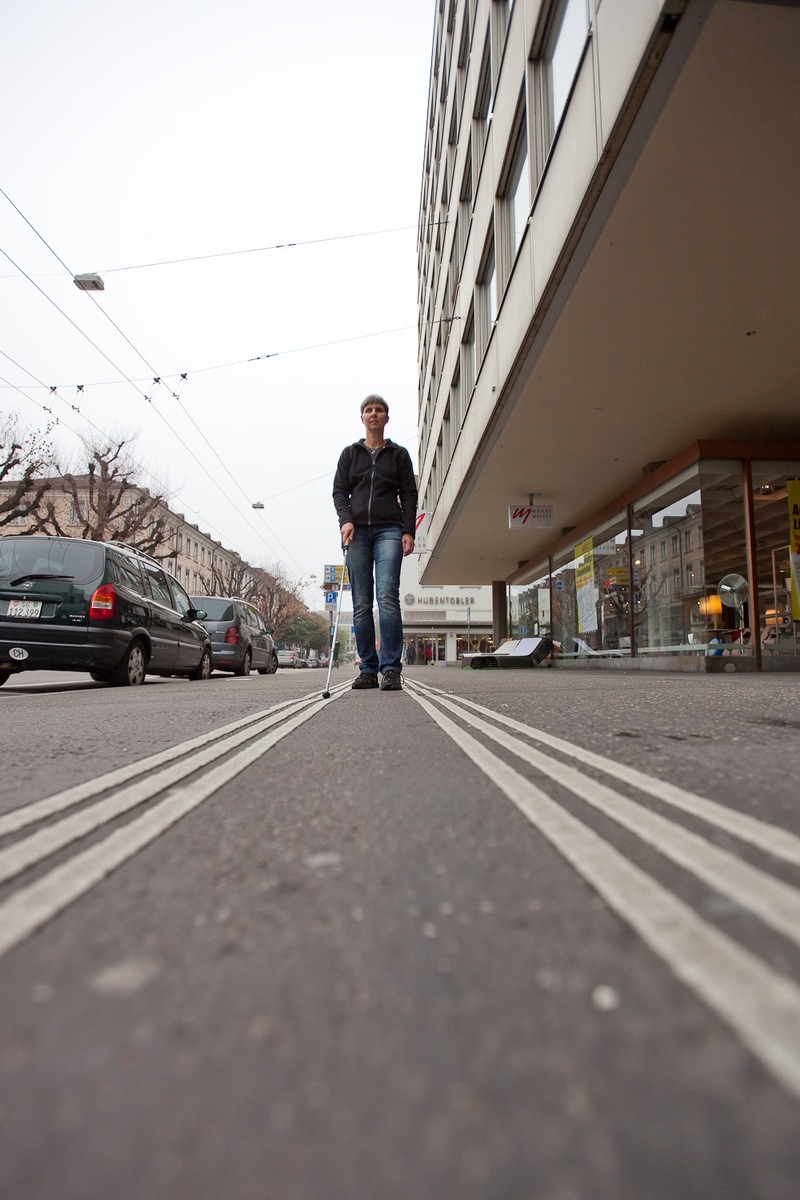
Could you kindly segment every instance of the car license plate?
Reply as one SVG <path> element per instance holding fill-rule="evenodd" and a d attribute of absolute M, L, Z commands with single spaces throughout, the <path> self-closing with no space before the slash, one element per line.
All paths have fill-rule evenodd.
<path fill-rule="evenodd" d="M 8 603 L 8 616 L 29 619 L 34 619 L 39 617 L 41 612 L 42 602 L 28 599 L 11 599 Z"/>

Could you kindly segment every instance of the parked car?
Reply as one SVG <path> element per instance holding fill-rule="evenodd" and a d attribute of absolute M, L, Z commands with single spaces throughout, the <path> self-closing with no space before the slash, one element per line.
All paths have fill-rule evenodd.
<path fill-rule="evenodd" d="M 206 614 L 202 621 L 211 639 L 213 669 L 231 672 L 238 676 L 248 676 L 253 668 L 261 674 L 272 674 L 277 670 L 278 660 L 270 630 L 266 625 L 263 617 L 254 606 L 237 597 L 195 596 L 190 598 L 196 607 L 202 607 Z"/>
<path fill-rule="evenodd" d="M 206 614 L 197 610 L 184 590 L 154 559 L 122 543 L 33 535 L 0 537 L 0 684 L 6 683 L 12 674 L 32 670 L 87 671 L 95 681 L 121 686 L 141 685 L 146 675 L 183 675 L 195 680 L 207 680 L 212 670 L 211 641 L 198 619 Z"/>
<path fill-rule="evenodd" d="M 298 661 L 301 657 L 300 653 L 296 650 L 282 649 L 277 650 L 278 666 L 289 668 L 294 668 L 298 665 Z"/>

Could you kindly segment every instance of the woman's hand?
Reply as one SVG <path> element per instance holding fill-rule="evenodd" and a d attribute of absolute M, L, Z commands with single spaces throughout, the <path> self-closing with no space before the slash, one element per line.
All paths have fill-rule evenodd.
<path fill-rule="evenodd" d="M 355 531 L 355 525 L 351 522 L 347 522 L 341 526 L 340 533 L 342 546 L 347 547 L 353 539 Z"/>
<path fill-rule="evenodd" d="M 415 543 L 415 540 L 414 536 L 408 533 L 403 533 L 402 538 L 402 546 L 403 556 L 407 556 L 413 552 Z"/>

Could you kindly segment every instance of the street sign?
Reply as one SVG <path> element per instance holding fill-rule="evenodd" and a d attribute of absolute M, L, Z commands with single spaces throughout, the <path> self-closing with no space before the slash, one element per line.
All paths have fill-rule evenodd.
<path fill-rule="evenodd" d="M 330 591 L 326 590 L 324 594 L 325 605 L 336 605 L 337 601 L 337 591 Z"/>
<path fill-rule="evenodd" d="M 324 567 L 324 573 L 323 577 L 325 585 L 341 585 L 342 581 L 343 564 L 326 564 Z M 345 587 L 349 587 L 349 574 L 345 574 Z"/>

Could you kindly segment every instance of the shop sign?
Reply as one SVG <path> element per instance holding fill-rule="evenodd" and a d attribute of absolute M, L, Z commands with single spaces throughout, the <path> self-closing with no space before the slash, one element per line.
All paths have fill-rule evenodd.
<path fill-rule="evenodd" d="M 589 537 L 575 545 L 575 558 L 578 562 L 575 570 L 576 592 L 578 615 L 578 629 L 580 633 L 596 631 L 598 627 L 597 618 L 597 607 L 595 597 L 594 574 L 593 540 Z"/>
<path fill-rule="evenodd" d="M 547 501 L 525 506 L 508 506 L 508 528 L 552 528 L 554 524 L 553 502 Z"/>

